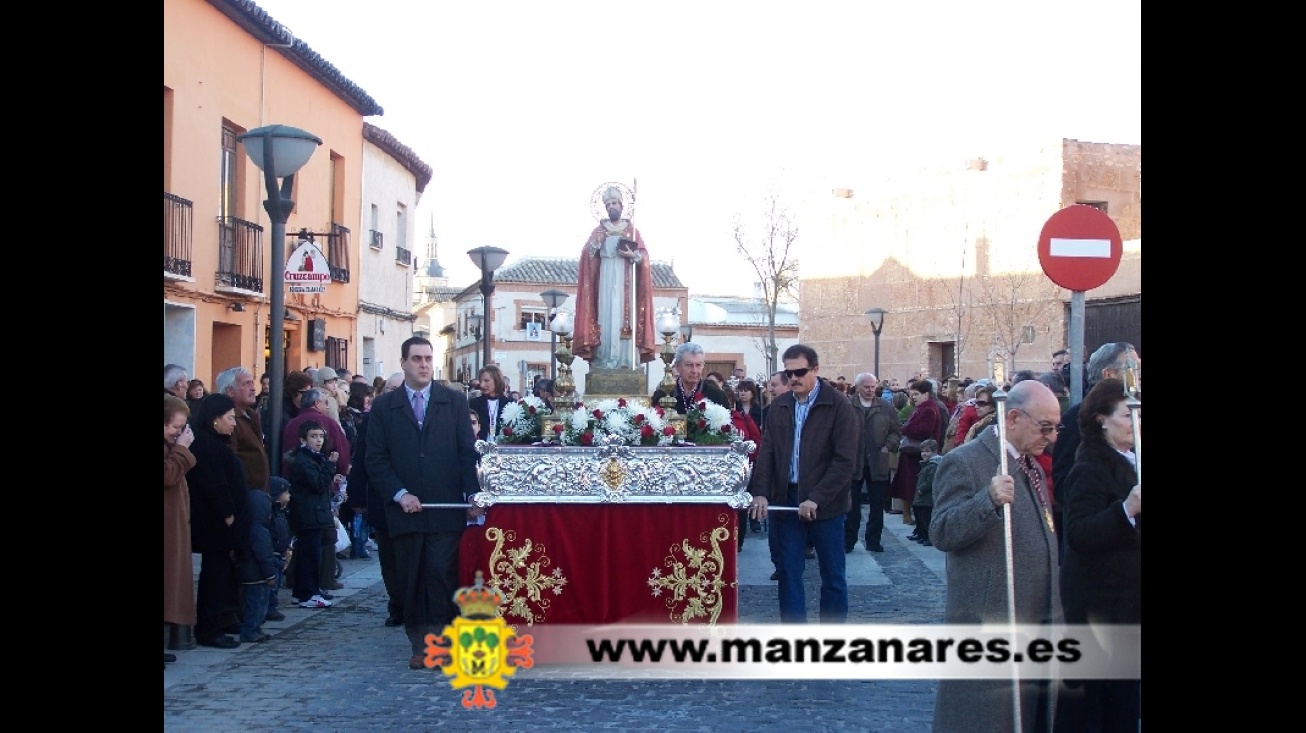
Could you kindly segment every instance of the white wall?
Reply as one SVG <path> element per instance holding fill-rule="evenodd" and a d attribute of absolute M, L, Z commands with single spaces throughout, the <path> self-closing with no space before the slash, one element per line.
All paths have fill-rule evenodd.
<path fill-rule="evenodd" d="M 405 248 L 416 254 L 416 210 L 418 201 L 415 176 L 391 156 L 369 141 L 363 140 L 361 231 L 355 233 L 360 261 L 359 300 L 388 308 L 401 313 L 410 313 L 414 273 L 410 258 L 407 263 L 396 263 L 396 248 L 400 240 L 397 219 L 398 204 L 405 205 Z M 359 312 L 351 357 L 356 369 L 367 375 L 380 374 L 385 377 L 398 370 L 402 342 L 413 335 L 413 322 L 382 315 Z M 376 372 L 375 365 L 362 364 L 364 337 L 375 339 L 375 359 L 383 364 L 384 373 Z M 370 247 L 372 222 L 371 206 L 378 206 L 377 229 L 383 236 L 383 247 L 379 251 Z"/>
<path fill-rule="evenodd" d="M 190 376 L 194 376 L 196 329 L 195 309 L 192 305 L 172 303 L 164 301 L 164 364 L 176 364 L 185 368 Z"/>
<path fill-rule="evenodd" d="M 738 353 L 744 354 L 744 362 L 747 375 L 752 378 L 765 380 L 767 376 L 765 352 L 763 348 L 763 341 L 766 331 L 765 327 L 738 326 L 738 332 L 729 334 L 702 332 L 696 327 L 693 337 L 693 341 L 700 344 L 708 355 Z M 797 337 L 785 338 L 777 332 L 777 361 L 787 347 L 798 342 Z"/>

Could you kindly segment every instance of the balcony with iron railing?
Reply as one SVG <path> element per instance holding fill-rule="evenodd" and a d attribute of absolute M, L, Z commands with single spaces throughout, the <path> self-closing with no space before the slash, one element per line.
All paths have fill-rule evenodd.
<path fill-rule="evenodd" d="M 339 224 L 333 222 L 330 227 L 330 236 L 328 242 L 328 263 L 332 281 L 346 283 L 350 281 L 350 263 L 349 259 L 350 229 Z"/>
<path fill-rule="evenodd" d="M 190 279 L 192 274 L 193 202 L 165 191 L 164 212 L 164 279 Z"/>
<path fill-rule="evenodd" d="M 410 250 L 400 246 L 396 246 L 396 263 L 409 268 L 412 264 L 412 254 Z"/>
<path fill-rule="evenodd" d="M 219 292 L 235 292 L 262 295 L 264 291 L 262 245 L 261 240 L 263 226 L 234 217 L 218 217 L 219 235 L 219 262 L 216 274 L 216 285 Z"/>
<path fill-rule="evenodd" d="M 375 230 L 369 230 L 370 236 L 370 247 L 377 250 L 383 249 L 383 236 L 382 232 Z"/>

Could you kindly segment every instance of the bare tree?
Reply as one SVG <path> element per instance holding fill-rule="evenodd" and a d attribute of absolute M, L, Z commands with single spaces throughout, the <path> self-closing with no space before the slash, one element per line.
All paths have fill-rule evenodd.
<path fill-rule="evenodd" d="M 1003 352 L 1007 375 L 1015 372 L 1016 356 L 1021 346 L 1030 342 L 1039 325 L 1044 323 L 1061 307 L 1060 289 L 1038 270 L 985 275 L 973 281 L 979 302 L 971 310 L 981 331 L 991 332 L 996 346 Z"/>
<path fill-rule="evenodd" d="M 734 216 L 734 236 L 737 250 L 754 269 L 764 302 L 767 330 L 763 350 L 767 357 L 767 374 L 773 373 L 777 368 L 778 358 L 775 327 L 778 305 L 782 302 L 792 302 L 797 299 L 798 263 L 793 251 L 798 232 L 794 216 L 780 201 L 779 195 L 773 192 L 764 199 L 760 215 L 752 226 L 745 223 L 741 213 Z"/>

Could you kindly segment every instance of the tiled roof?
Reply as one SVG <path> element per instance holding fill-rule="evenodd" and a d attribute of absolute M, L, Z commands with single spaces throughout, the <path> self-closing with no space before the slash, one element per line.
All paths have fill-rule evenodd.
<path fill-rule="evenodd" d="M 363 137 L 379 147 L 394 158 L 416 177 L 416 189 L 418 193 L 422 193 L 432 177 L 432 170 L 429 165 L 422 161 L 412 149 L 400 142 L 390 132 L 365 121 L 363 125 Z"/>
<path fill-rule="evenodd" d="M 450 302 L 455 300 L 466 289 L 462 288 L 447 286 L 428 286 L 425 290 L 427 296 L 431 302 Z"/>
<path fill-rule="evenodd" d="M 496 270 L 494 277 L 495 282 L 558 284 L 576 284 L 579 279 L 579 260 L 572 258 L 546 258 L 526 257 Z M 675 273 L 671 264 L 654 261 L 652 265 L 652 279 L 654 288 L 685 288 Z"/>
<path fill-rule="evenodd" d="M 320 82 L 364 116 L 383 115 L 383 109 L 375 100 L 356 84 L 344 76 L 339 70 L 270 16 L 252 0 L 208 0 L 211 4 L 230 18 L 252 35 L 268 44 L 292 44 L 288 47 L 273 47 Z"/>

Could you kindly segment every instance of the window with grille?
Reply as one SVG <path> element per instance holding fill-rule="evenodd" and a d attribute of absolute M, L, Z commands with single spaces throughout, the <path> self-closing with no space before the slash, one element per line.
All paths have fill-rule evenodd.
<path fill-rule="evenodd" d="M 348 369 L 348 340 L 327 336 L 326 349 L 325 365 L 334 369 Z"/>

